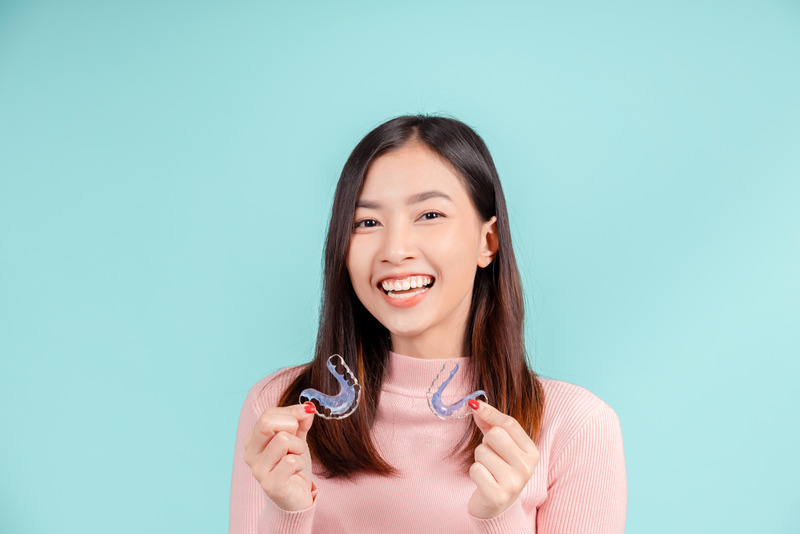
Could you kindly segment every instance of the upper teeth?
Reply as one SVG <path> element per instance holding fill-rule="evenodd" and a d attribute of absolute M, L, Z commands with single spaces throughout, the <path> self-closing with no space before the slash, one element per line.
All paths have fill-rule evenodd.
<path fill-rule="evenodd" d="M 414 276 L 401 280 L 384 280 L 381 284 L 384 291 L 398 291 L 419 288 L 431 284 L 433 280 L 432 277 L 426 276 Z"/>

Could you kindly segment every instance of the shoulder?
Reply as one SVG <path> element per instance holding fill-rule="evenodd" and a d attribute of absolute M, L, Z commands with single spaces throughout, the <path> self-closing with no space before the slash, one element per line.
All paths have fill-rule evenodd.
<path fill-rule="evenodd" d="M 615 411 L 599 397 L 590 391 L 580 386 L 566 382 L 539 377 L 545 397 L 545 407 L 542 422 L 540 441 L 547 443 L 551 458 L 557 458 L 563 450 L 583 433 L 600 430 L 613 433 L 619 433 L 619 420 Z"/>
<path fill-rule="evenodd" d="M 300 374 L 306 367 L 306 365 L 300 365 L 281 369 L 263 378 L 255 383 L 250 389 L 245 401 L 245 407 L 251 407 L 256 414 L 261 414 L 266 408 L 277 406 L 281 396 L 286 389 Z"/>

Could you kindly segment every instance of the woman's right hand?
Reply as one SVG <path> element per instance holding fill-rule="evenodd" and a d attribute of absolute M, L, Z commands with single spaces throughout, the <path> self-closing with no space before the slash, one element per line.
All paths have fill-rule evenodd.
<path fill-rule="evenodd" d="M 309 508 L 313 503 L 312 463 L 306 440 L 306 435 L 314 420 L 314 406 L 310 403 L 285 407 L 267 408 L 244 439 L 245 454 L 244 458 L 267 495 L 276 505 L 285 510 L 294 511 Z"/>

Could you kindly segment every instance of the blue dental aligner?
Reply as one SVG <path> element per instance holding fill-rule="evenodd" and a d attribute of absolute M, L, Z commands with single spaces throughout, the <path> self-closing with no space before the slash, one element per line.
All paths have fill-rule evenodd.
<path fill-rule="evenodd" d="M 428 402 L 431 409 L 436 416 L 444 420 L 464 418 L 472 412 L 467 403 L 472 399 L 480 399 L 487 403 L 488 398 L 484 390 L 478 390 L 464 397 L 460 400 L 450 405 L 445 405 L 442 400 L 442 393 L 452 379 L 459 368 L 459 364 L 452 361 L 447 361 L 437 375 L 431 385 L 427 393 Z M 453 368 L 448 373 L 444 372 L 451 366 Z"/>
<path fill-rule="evenodd" d="M 327 395 L 313 388 L 304 389 L 300 395 L 300 403 L 311 402 L 316 407 L 316 414 L 326 419 L 342 419 L 351 415 L 358 406 L 360 398 L 360 386 L 351 370 L 340 355 L 334 354 L 327 360 L 327 367 L 341 386 L 340 392 L 336 396 Z"/>

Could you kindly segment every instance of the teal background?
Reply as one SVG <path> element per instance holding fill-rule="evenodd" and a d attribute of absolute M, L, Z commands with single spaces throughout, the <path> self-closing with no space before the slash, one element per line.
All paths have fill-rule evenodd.
<path fill-rule="evenodd" d="M 504 183 L 527 300 L 530 355 L 539 374 L 586 386 L 616 409 L 623 427 L 629 488 L 627 533 L 800 532 L 797 376 L 800 368 L 800 3 L 795 1 L 545 2 L 188 2 L 1 1 L 0 12 L 0 533 L 223 532 L 227 530 L 230 471 L 239 409 L 250 386 L 269 372 L 310 358 L 316 330 L 323 239 L 336 178 L 350 150 L 367 131 L 395 114 L 447 112 L 474 126 L 490 147 Z"/>

